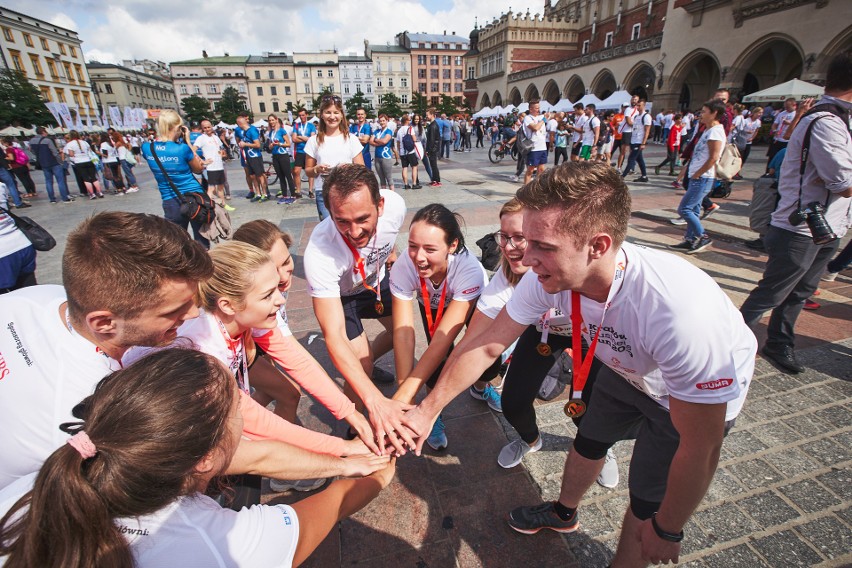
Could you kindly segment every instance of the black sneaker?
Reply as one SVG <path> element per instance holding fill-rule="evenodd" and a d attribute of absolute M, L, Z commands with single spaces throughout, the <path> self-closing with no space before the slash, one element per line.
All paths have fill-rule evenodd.
<path fill-rule="evenodd" d="M 686 251 L 687 254 L 695 254 L 701 252 L 712 244 L 712 240 L 706 235 L 704 235 L 693 242 L 693 245 L 691 249 Z"/>
<path fill-rule="evenodd" d="M 757 238 L 757 239 L 745 241 L 744 243 L 747 248 L 758 251 L 764 252 L 766 251 L 765 246 L 761 238 Z"/>
<path fill-rule="evenodd" d="M 25 201 L 22 201 L 20 205 L 16 205 L 15 207 L 20 209 L 24 208 L 28 208 L 32 206 L 31 204 Z"/>
<path fill-rule="evenodd" d="M 641 176 L 637 178 L 636 177 L 633 181 L 635 182 L 646 183 L 649 181 L 649 178 L 646 176 Z"/>
<path fill-rule="evenodd" d="M 687 252 L 691 250 L 693 246 L 694 241 L 685 239 L 681 242 L 676 245 L 669 245 L 669 249 L 682 251 L 683 252 Z"/>
<path fill-rule="evenodd" d="M 415 183 L 412 187 L 413 190 L 419 189 L 423 187 L 421 184 L 417 183 Z"/>
<path fill-rule="evenodd" d="M 374 367 L 373 372 L 371 378 L 374 382 L 382 384 L 389 384 L 395 382 L 395 375 L 379 367 Z"/>
<path fill-rule="evenodd" d="M 576 510 L 569 521 L 563 521 L 556 512 L 554 502 L 548 502 L 541 505 L 530 507 L 520 507 L 513 510 L 509 513 L 508 523 L 513 530 L 525 534 L 534 534 L 543 529 L 550 529 L 562 533 L 568 533 L 576 531 L 579 527 L 578 516 Z"/>
<path fill-rule="evenodd" d="M 249 192 L 245 197 L 245 198 L 250 200 L 254 198 L 255 196 L 254 192 Z"/>
<path fill-rule="evenodd" d="M 788 374 L 799 374 L 806 369 L 797 361 L 793 348 L 789 346 L 777 347 L 776 349 L 766 344 L 761 351 L 763 356 L 781 370 Z"/>

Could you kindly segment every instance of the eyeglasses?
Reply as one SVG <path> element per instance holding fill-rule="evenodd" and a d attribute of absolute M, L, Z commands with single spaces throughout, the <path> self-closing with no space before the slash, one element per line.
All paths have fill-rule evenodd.
<path fill-rule="evenodd" d="M 333 102 L 337 104 L 342 104 L 342 98 L 336 95 L 326 95 L 321 98 L 321 103 L 324 104 L 328 102 Z"/>
<path fill-rule="evenodd" d="M 493 235 L 494 239 L 501 248 L 505 248 L 511 243 L 512 248 L 519 249 L 524 249 L 527 244 L 525 237 L 522 235 L 514 235 L 510 236 L 497 230 Z"/>

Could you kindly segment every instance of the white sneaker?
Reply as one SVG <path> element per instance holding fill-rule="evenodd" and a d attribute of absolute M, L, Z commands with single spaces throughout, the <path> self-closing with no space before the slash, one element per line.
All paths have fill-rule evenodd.
<path fill-rule="evenodd" d="M 673 218 L 668 221 L 673 225 L 680 226 L 686 225 L 688 223 L 681 217 L 676 217 L 678 218 Z"/>
<path fill-rule="evenodd" d="M 596 480 L 598 484 L 606 488 L 615 488 L 619 482 L 619 474 L 617 461 L 612 449 L 609 449 L 606 455 L 604 464 L 602 469 Z"/>
<path fill-rule="evenodd" d="M 839 272 L 828 272 L 828 271 L 820 277 L 820 280 L 830 282 L 835 281 L 837 276 L 838 276 Z"/>
<path fill-rule="evenodd" d="M 298 480 L 281 480 L 270 478 L 270 489 L 275 492 L 284 492 L 292 489 L 298 491 L 304 492 L 316 490 L 326 482 L 325 478 Z"/>
<path fill-rule="evenodd" d="M 132 187 L 128 189 L 127 188 L 126 193 L 134 193 L 139 191 L 139 188 L 137 187 Z"/>
<path fill-rule="evenodd" d="M 529 446 L 527 443 L 520 439 L 511 442 L 505 446 L 501 450 L 497 460 L 499 465 L 504 468 L 510 468 L 514 467 L 520 463 L 526 454 L 535 452 L 541 449 L 542 445 L 541 435 L 533 446 Z"/>

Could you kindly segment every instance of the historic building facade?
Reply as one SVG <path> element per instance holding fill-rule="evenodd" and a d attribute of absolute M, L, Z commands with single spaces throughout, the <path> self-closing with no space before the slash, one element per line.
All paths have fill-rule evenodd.
<path fill-rule="evenodd" d="M 406 31 L 397 35 L 397 44 L 410 52 L 412 91 L 422 94 L 431 105 L 439 104 L 441 95 L 449 95 L 460 103 L 465 92 L 464 79 L 465 75 L 464 56 L 469 49 L 469 39 L 456 35 L 454 31 L 450 34 L 430 34 L 410 33 Z"/>
<path fill-rule="evenodd" d="M 260 56 L 249 56 L 246 62 L 246 74 L 249 94 L 250 108 L 256 118 L 265 118 L 270 113 L 283 113 L 297 105 L 297 93 L 296 72 L 293 57 L 282 53 L 273 53 L 267 52 Z"/>
<path fill-rule="evenodd" d="M 307 110 L 313 110 L 313 101 L 324 91 L 329 91 L 335 94 L 340 95 L 339 68 L 339 58 L 337 52 L 333 50 L 314 52 L 293 53 L 293 59 L 296 73 L 297 99 Z"/>
<path fill-rule="evenodd" d="M 179 61 L 170 63 L 170 70 L 176 98 L 179 104 L 184 99 L 192 95 L 198 95 L 210 101 L 212 109 L 221 96 L 223 91 L 228 87 L 234 87 L 240 95 L 245 97 L 247 106 L 251 104 L 249 96 L 248 83 L 246 75 L 246 64 L 249 56 L 209 56 L 203 51 L 203 57 L 198 59 Z"/>
<path fill-rule="evenodd" d="M 351 53 L 347 55 L 339 55 L 341 94 L 344 103 L 360 92 L 375 109 L 377 105 L 373 67 L 373 63 L 368 56 Z"/>
<path fill-rule="evenodd" d="M 174 91 L 172 81 L 167 77 L 160 75 L 149 74 L 120 65 L 101 63 L 93 61 L 86 65 L 96 97 L 101 105 L 115 106 L 119 108 L 167 109 L 180 110 Z"/>

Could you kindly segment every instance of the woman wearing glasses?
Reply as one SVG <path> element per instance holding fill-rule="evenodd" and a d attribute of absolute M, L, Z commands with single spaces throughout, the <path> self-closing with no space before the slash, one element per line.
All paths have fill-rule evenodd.
<path fill-rule="evenodd" d="M 393 340 L 396 369 L 400 387 L 394 398 L 410 404 L 424 384 L 433 389 L 456 338 L 472 313 L 476 301 L 487 282 L 487 274 L 477 259 L 466 249 L 458 217 L 441 204 L 431 204 L 421 209 L 413 216 L 408 239 L 408 254 L 403 256 L 394 264 L 390 274 L 390 287 L 393 298 Z M 415 303 L 418 307 L 427 337 L 428 346 L 415 365 L 415 334 L 412 307 Z M 439 416 L 426 443 L 434 450 L 440 450 L 448 446 L 443 421 Z"/>
<path fill-rule="evenodd" d="M 319 113 L 320 125 L 316 134 L 309 139 L 305 146 L 305 172 L 309 177 L 317 179 L 315 190 L 317 210 L 321 221 L 330 215 L 325 206 L 322 192 L 324 176 L 328 174 L 332 168 L 340 164 L 349 163 L 364 165 L 363 157 L 361 152 L 363 147 L 356 136 L 350 135 L 343 108 L 341 98 L 335 95 L 327 95 L 322 98 Z"/>

